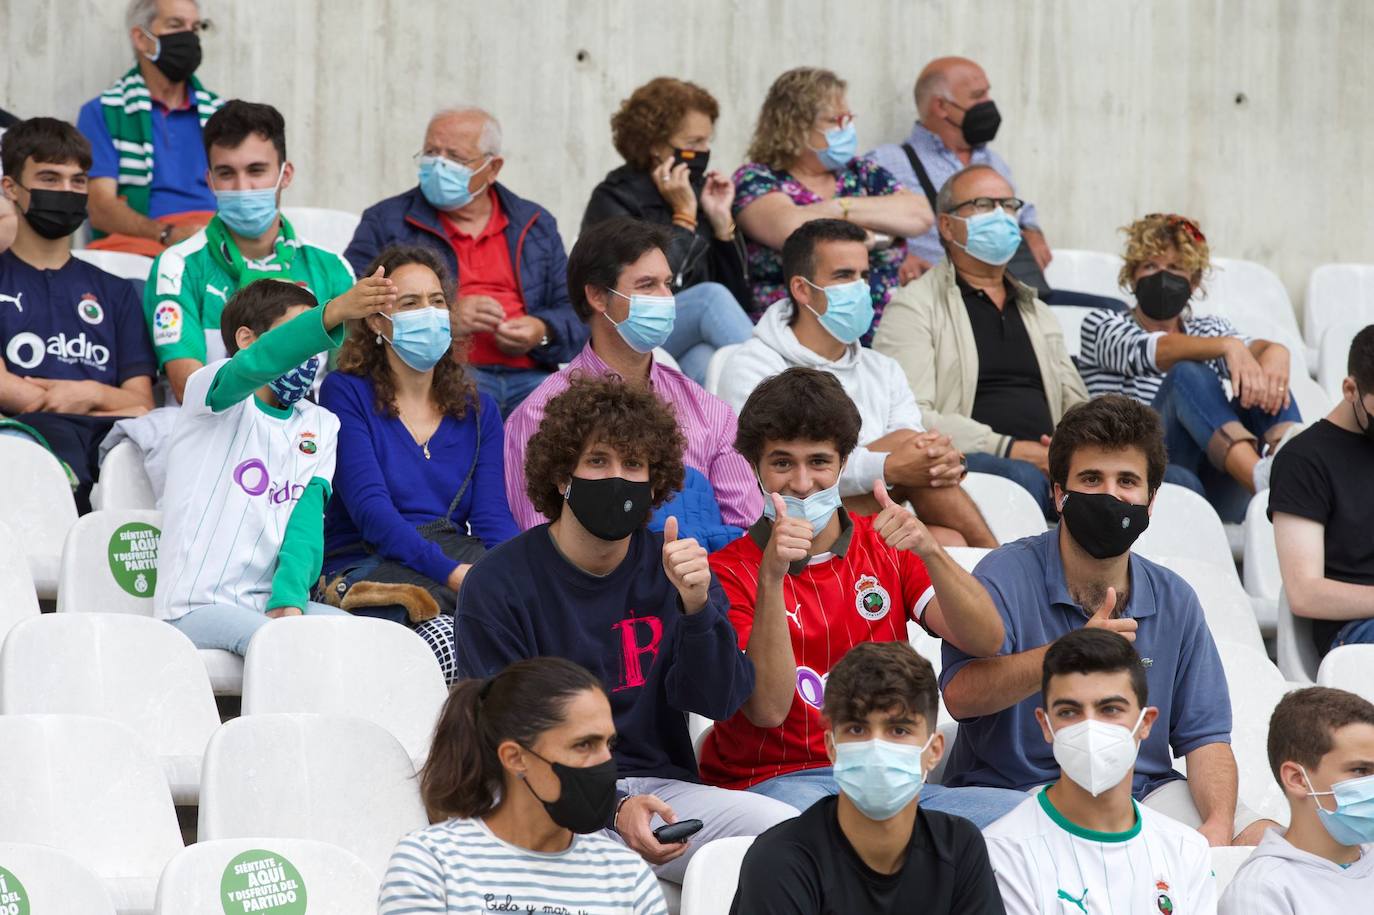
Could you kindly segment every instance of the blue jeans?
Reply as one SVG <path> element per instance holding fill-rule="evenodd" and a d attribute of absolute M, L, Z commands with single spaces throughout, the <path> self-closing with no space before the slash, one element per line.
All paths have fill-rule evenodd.
<path fill-rule="evenodd" d="M 1210 463 L 1207 456 L 1207 447 L 1215 432 L 1227 423 L 1238 422 L 1247 430 L 1261 439 L 1276 425 L 1302 421 L 1295 401 L 1272 416 L 1257 408 L 1243 408 L 1237 399 L 1228 400 L 1220 379 L 1207 363 L 1187 361 L 1177 364 L 1169 370 L 1152 406 L 1161 414 L 1170 463 L 1193 473 L 1201 483 L 1204 493 L 1225 521 L 1238 522 L 1243 520 L 1251 495 L 1241 484 Z"/>
<path fill-rule="evenodd" d="M 1339 629 L 1332 643 L 1332 648 L 1353 644 L 1374 644 L 1374 617 L 1349 621 Z"/>
<path fill-rule="evenodd" d="M 704 384 L 708 363 L 715 350 L 723 346 L 745 342 L 752 334 L 754 324 L 727 287 L 716 282 L 703 282 L 675 293 L 676 312 L 674 328 L 663 347 L 678 363 L 683 373 L 699 384 Z"/>
<path fill-rule="evenodd" d="M 968 819 L 980 829 L 986 828 L 1026 800 L 1027 793 L 1008 789 L 985 787 L 949 788 L 927 783 L 921 790 L 920 806 L 929 810 L 936 810 Z M 749 791 L 775 799 L 803 811 L 822 799 L 840 793 L 830 766 L 794 772 L 772 778 L 751 787 Z"/>
<path fill-rule="evenodd" d="M 246 607 L 227 605 L 212 605 L 198 608 L 169 622 L 187 636 L 199 649 L 224 649 L 241 656 L 245 655 L 252 637 L 262 626 L 274 621 L 263 613 Z M 348 615 L 346 611 L 310 600 L 302 610 L 305 615 Z"/>
<path fill-rule="evenodd" d="M 475 366 L 468 367 L 475 378 L 479 391 L 495 400 L 504 420 L 552 373 L 541 368 L 525 369 L 497 365 Z"/>

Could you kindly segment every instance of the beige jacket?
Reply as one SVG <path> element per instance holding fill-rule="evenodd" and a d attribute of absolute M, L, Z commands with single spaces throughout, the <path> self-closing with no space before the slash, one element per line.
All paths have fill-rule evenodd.
<path fill-rule="evenodd" d="M 901 288 L 886 305 L 872 348 L 894 358 L 901 366 L 916 397 L 926 427 L 950 436 L 955 446 L 964 452 L 1005 455 L 1012 439 L 971 418 L 979 371 L 976 343 L 952 264 L 946 258 L 917 280 Z M 1031 288 L 1017 282 L 1016 300 L 1039 365 L 1051 417 L 1056 425 L 1067 409 L 1088 399 L 1087 390 L 1065 347 L 1060 325 L 1048 306 L 1038 300 Z"/>

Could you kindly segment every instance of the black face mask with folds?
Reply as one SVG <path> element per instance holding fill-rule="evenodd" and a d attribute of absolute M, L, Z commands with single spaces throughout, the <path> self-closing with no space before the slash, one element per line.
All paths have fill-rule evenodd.
<path fill-rule="evenodd" d="M 180 31 L 153 37 L 157 44 L 156 52 L 148 58 L 171 82 L 182 82 L 189 78 L 198 68 L 202 60 L 202 48 L 199 37 L 194 31 Z"/>
<path fill-rule="evenodd" d="M 990 142 L 995 138 L 1001 123 L 1000 114 L 994 101 L 986 100 L 966 108 L 962 124 L 960 125 L 963 138 L 970 146 L 979 146 Z"/>
<path fill-rule="evenodd" d="M 1138 306 L 1147 317 L 1159 321 L 1168 321 L 1179 315 L 1187 306 L 1192 294 L 1191 285 L 1187 279 L 1165 270 L 1160 271 L 1142 278 L 1136 283 L 1135 294 Z"/>
<path fill-rule="evenodd" d="M 29 205 L 23 214 L 30 227 L 44 239 L 55 240 L 72 235 L 88 217 L 87 194 L 64 190 L 30 189 Z"/>
<path fill-rule="evenodd" d="M 1086 493 L 1070 491 L 1066 493 L 1060 510 L 1062 518 L 1074 540 L 1093 558 L 1102 560 L 1119 556 L 1127 552 L 1149 524 L 1149 510 L 1147 505 L 1139 505 L 1125 502 L 1108 493 Z"/>
<path fill-rule="evenodd" d="M 538 795 L 528 781 L 524 780 L 532 795 L 541 802 L 555 824 L 578 834 L 588 834 L 606 828 L 615 807 L 618 770 L 615 760 L 611 759 L 603 763 L 586 767 L 572 767 L 546 760 L 560 783 L 560 795 L 556 801 L 546 801 Z M 545 759 L 530 750 L 538 759 Z"/>
<path fill-rule="evenodd" d="M 565 499 L 575 518 L 589 533 L 602 540 L 617 541 L 628 537 L 646 521 L 652 500 L 652 488 L 648 481 L 637 482 L 618 477 L 589 479 L 573 476 L 565 495 Z"/>

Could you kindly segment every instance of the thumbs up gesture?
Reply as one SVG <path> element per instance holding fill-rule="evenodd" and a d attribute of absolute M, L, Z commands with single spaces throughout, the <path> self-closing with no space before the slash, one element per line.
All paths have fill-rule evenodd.
<path fill-rule="evenodd" d="M 705 606 L 708 597 L 711 574 L 706 550 L 693 538 L 678 539 L 679 526 L 677 516 L 669 516 L 665 523 L 663 534 L 664 541 L 662 559 L 665 572 L 669 580 L 678 591 L 685 611 L 689 615 L 697 613 Z"/>
<path fill-rule="evenodd" d="M 811 549 L 813 534 L 810 522 L 805 519 L 788 516 L 785 502 L 778 493 L 769 493 L 768 497 L 772 502 L 775 512 L 775 518 L 769 540 L 765 548 L 761 571 L 775 582 L 782 581 L 792 563 L 806 559 Z"/>
<path fill-rule="evenodd" d="M 1115 632 L 1132 642 L 1136 640 L 1137 620 L 1130 618 L 1114 618 L 1113 614 L 1115 610 L 1117 601 L 1117 590 L 1113 587 L 1108 587 L 1100 604 L 1086 624 L 1087 627 L 1104 629 Z"/>
<path fill-rule="evenodd" d="M 923 557 L 939 547 L 933 537 L 921 521 L 908 509 L 893 501 L 882 479 L 874 482 L 874 496 L 881 508 L 880 512 L 873 520 L 873 528 L 889 547 L 898 550 L 908 550 Z"/>

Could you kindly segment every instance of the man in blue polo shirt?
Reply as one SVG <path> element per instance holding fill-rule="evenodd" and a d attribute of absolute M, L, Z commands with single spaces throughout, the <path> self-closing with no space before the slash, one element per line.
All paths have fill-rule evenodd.
<path fill-rule="evenodd" d="M 0 141 L 3 196 L 20 214 L 12 247 L 0 255 L 0 414 L 12 417 L 5 425 L 35 437 L 66 462 L 79 484 L 78 503 L 82 504 L 97 473 L 99 444 L 117 417 L 137 415 L 153 407 L 152 380 L 156 363 L 136 293 L 130 283 L 71 257 L 71 235 L 86 218 L 88 171 L 91 164 L 90 146 L 73 125 L 51 118 L 33 118 L 8 130 Z"/>
<path fill-rule="evenodd" d="M 950 787 L 981 785 L 1025 790 L 1058 779 L 1060 770 L 1036 720 L 1044 655 L 1056 638 L 1085 626 L 1116 631 L 1132 641 L 1146 668 L 1150 700 L 1159 709 L 1158 726 L 1142 742 L 1134 772 L 1133 795 L 1144 803 L 1198 829 L 1214 845 L 1255 845 L 1269 823 L 1237 803 L 1237 766 L 1230 746 L 1231 710 L 1224 670 L 1195 593 L 1177 574 L 1129 552 L 1148 523 L 1153 497 L 1162 483 L 1166 459 L 1158 414 L 1133 399 L 1109 394 L 1068 410 L 1058 425 L 1050 447 L 1049 469 L 1061 522 L 1057 530 L 1009 544 L 985 557 L 974 576 L 987 588 L 1005 623 L 1005 642 L 997 658 L 975 659 L 946 643 L 941 685 L 948 710 L 961 723 L 942 781 Z M 1172 768 L 1172 754 L 1187 760 L 1188 780 Z"/>

